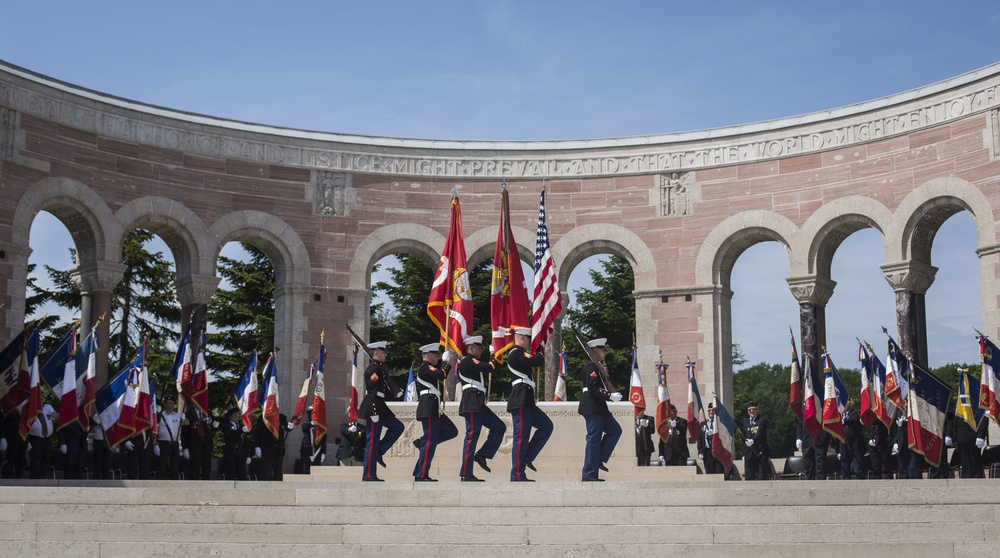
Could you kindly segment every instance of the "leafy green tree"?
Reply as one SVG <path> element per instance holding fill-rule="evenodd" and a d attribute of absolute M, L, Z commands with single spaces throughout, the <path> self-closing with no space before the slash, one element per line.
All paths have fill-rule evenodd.
<path fill-rule="evenodd" d="M 407 254 L 398 255 L 399 266 L 388 269 L 392 281 L 381 281 L 372 286 L 374 291 L 385 293 L 394 309 L 389 321 L 386 316 L 372 320 L 372 340 L 389 340 L 389 355 L 386 364 L 391 373 L 402 386 L 409 368 L 419 362 L 419 347 L 435 340 L 438 336 L 438 330 L 427 314 L 426 309 L 434 272 L 430 266 L 418 257 Z"/>
<path fill-rule="evenodd" d="M 263 252 L 248 244 L 241 244 L 249 256 L 244 260 L 219 256 L 218 273 L 222 281 L 207 309 L 207 321 L 212 327 L 208 328 L 207 341 L 214 350 L 208 352 L 206 363 L 213 376 L 209 386 L 209 402 L 220 412 L 233 405 L 233 394 L 235 386 L 245 369 L 254 350 L 259 352 L 259 367 L 263 367 L 269 352 L 273 350 L 274 328 L 274 300 L 275 278 L 274 270 L 269 259 Z"/>
<path fill-rule="evenodd" d="M 588 272 L 595 289 L 579 288 L 573 292 L 575 302 L 566 313 L 568 327 L 564 327 L 562 333 L 567 355 L 569 370 L 580 370 L 588 358 L 574 338 L 573 326 L 588 340 L 595 338 L 607 338 L 607 353 L 605 361 L 612 381 L 619 389 L 626 389 L 630 380 L 632 355 L 631 348 L 634 342 L 635 322 L 634 273 L 628 261 L 618 255 L 611 255 L 601 260 L 599 269 L 593 269 Z M 582 386 L 572 374 L 567 379 L 567 389 L 571 398 L 578 398 Z"/>
<path fill-rule="evenodd" d="M 733 379 L 735 403 L 732 412 L 739 431 L 739 425 L 746 416 L 747 405 L 751 400 L 757 402 L 761 415 L 768 420 L 768 443 L 773 457 L 791 456 L 795 449 L 795 430 L 797 419 L 790 409 L 788 404 L 790 367 L 762 362 L 736 372 Z M 736 432 L 736 444 L 737 455 L 742 457 L 743 442 L 741 434 Z"/>

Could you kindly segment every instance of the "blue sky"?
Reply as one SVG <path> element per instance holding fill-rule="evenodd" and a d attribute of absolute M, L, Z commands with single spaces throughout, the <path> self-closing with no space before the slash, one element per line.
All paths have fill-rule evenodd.
<path fill-rule="evenodd" d="M 926 1 L 862 3 L 774 2 L 479 2 L 213 2 L 127 3 L 36 0 L 5 5 L 0 59 L 85 88 L 175 109 L 278 126 L 352 134 L 443 139 L 570 139 L 657 134 L 740 124 L 824 110 L 882 97 L 953 77 L 1000 61 L 1000 4 L 984 0 L 947 5 Z M 931 365 L 978 360 L 971 329 L 982 324 L 974 225 L 968 213 L 949 219 L 935 240 L 932 263 L 941 268 L 927 298 Z M 894 297 L 877 266 L 884 260 L 876 232 L 862 231 L 845 240 L 833 262 L 833 277 L 839 284 L 827 310 L 828 347 L 840 367 L 854 366 L 857 336 L 883 347 L 882 324 L 894 331 Z M 751 361 L 786 362 L 788 325 L 797 326 L 798 310 L 784 280 L 789 273 L 783 248 L 771 243 L 754 246 L 741 257 L 733 274 L 734 337 Z M 33 261 L 66 267 L 67 234 L 40 218 L 32 230 Z M 576 268 L 570 286 L 585 283 L 585 269 Z M 670 340 L 661 341 L 668 359 Z"/>

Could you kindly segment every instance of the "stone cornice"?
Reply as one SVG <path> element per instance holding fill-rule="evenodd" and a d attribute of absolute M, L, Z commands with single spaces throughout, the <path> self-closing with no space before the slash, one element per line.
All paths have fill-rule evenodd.
<path fill-rule="evenodd" d="M 837 149 L 934 127 L 1000 107 L 1000 63 L 919 89 L 828 111 L 737 126 L 671 134 L 618 138 L 552 141 L 471 141 L 404 139 L 313 132 L 234 121 L 158 107 L 84 89 L 0 61 L 0 106 L 113 138 L 209 156 L 351 173 L 432 178 L 480 179 L 562 177 L 578 178 L 672 172 L 783 158 Z"/>

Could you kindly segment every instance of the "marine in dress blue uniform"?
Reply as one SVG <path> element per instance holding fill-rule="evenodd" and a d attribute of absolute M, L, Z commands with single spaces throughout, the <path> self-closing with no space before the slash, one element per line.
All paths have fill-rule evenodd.
<path fill-rule="evenodd" d="M 533 463 L 552 434 L 553 422 L 536 404 L 535 382 L 531 379 L 532 368 L 544 366 L 544 355 L 541 348 L 533 355 L 527 355 L 531 341 L 531 328 L 516 328 L 515 333 L 515 347 L 508 352 L 506 361 L 511 374 L 512 386 L 507 408 L 512 416 L 512 429 L 513 433 L 511 481 L 520 482 L 532 482 L 525 475 L 525 467 L 535 470 Z"/>
<path fill-rule="evenodd" d="M 385 465 L 382 457 L 403 433 L 404 426 L 384 402 L 387 397 L 394 397 L 398 395 L 391 391 L 387 372 L 383 366 L 387 353 L 387 342 L 381 341 L 366 345 L 371 351 L 372 361 L 365 370 L 365 396 L 359 408 L 358 417 L 366 420 L 366 432 L 367 440 L 363 463 L 363 481 L 381 481 L 377 474 L 377 464 Z M 383 437 L 382 430 L 386 431 Z"/>
<path fill-rule="evenodd" d="M 590 340 L 587 344 L 592 352 L 594 359 L 586 364 L 581 371 L 581 379 L 584 387 L 579 401 L 578 412 L 584 417 L 586 424 L 585 458 L 582 473 L 582 481 L 604 481 L 599 478 L 599 471 L 610 458 L 622 433 L 622 429 L 607 407 L 607 401 L 621 402 L 622 397 L 620 393 L 610 391 L 599 369 L 606 355 L 605 338 Z"/>
<path fill-rule="evenodd" d="M 465 338 L 466 354 L 458 364 L 458 376 L 462 393 L 459 412 L 466 420 L 466 432 L 462 453 L 462 463 L 460 471 L 461 481 L 478 482 L 482 480 L 474 476 L 474 464 L 478 463 L 487 472 L 491 471 L 486 461 L 493 458 L 501 445 L 506 428 L 506 424 L 487 406 L 487 377 L 494 368 L 493 360 L 483 360 L 482 335 Z M 481 432 L 484 427 L 488 430 L 487 438 L 480 450 L 476 450 Z"/>
<path fill-rule="evenodd" d="M 445 362 L 439 366 L 440 343 L 433 343 L 421 347 L 422 361 L 415 378 L 417 384 L 418 402 L 415 415 L 423 428 L 423 436 L 416 442 L 419 452 L 413 473 L 415 482 L 437 482 L 429 474 L 432 461 L 438 444 L 457 437 L 458 431 L 456 426 L 449 417 L 443 415 L 440 408 L 441 396 L 439 385 L 446 379 L 451 367 L 449 363 Z"/>

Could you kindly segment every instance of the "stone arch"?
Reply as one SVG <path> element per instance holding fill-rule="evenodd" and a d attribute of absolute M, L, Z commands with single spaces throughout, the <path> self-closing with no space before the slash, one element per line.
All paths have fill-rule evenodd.
<path fill-rule="evenodd" d="M 399 223 L 384 226 L 370 233 L 358 246 L 351 261 L 349 285 L 351 290 L 362 291 L 370 289 L 371 285 L 370 270 L 377 261 L 391 253 L 400 252 L 416 255 L 433 266 L 440 259 L 441 251 L 444 247 L 445 237 L 436 231 L 426 226 L 413 223 Z"/>
<path fill-rule="evenodd" d="M 895 212 L 895 222 L 900 228 L 893 231 L 892 239 L 898 243 L 895 261 L 911 260 L 930 265 L 930 251 L 934 236 L 943 222 L 953 215 L 963 210 L 970 212 L 976 224 L 979 247 L 993 246 L 996 242 L 996 232 L 993 214 L 989 201 L 978 188 L 966 181 L 955 177 L 944 177 L 933 179 L 917 187 L 906 196 Z"/>
<path fill-rule="evenodd" d="M 792 261 L 791 276 L 816 275 L 830 279 L 832 260 L 840 244 L 853 233 L 866 228 L 873 228 L 882 236 L 883 246 L 887 262 L 890 255 L 890 249 L 885 231 L 892 226 L 893 214 L 881 203 L 871 198 L 860 196 L 850 196 L 833 200 L 823 205 L 806 220 L 797 239 L 808 246 L 794 246 L 793 253 L 797 257 Z"/>
<path fill-rule="evenodd" d="M 789 254 L 790 261 L 794 261 L 793 249 L 800 234 L 798 229 L 788 218 L 770 211 L 756 210 L 745 212 L 729 217 L 714 228 L 704 241 L 699 252 L 696 267 L 696 284 L 703 286 L 716 285 L 729 288 L 732 269 L 739 256 L 749 247 L 760 242 L 771 240 L 779 242 L 784 245 Z"/>
<path fill-rule="evenodd" d="M 310 285 L 311 264 L 309 255 L 301 239 L 293 228 L 277 217 L 270 214 L 258 211 L 245 210 L 228 214 L 213 223 L 208 231 L 212 244 L 210 253 L 212 263 L 211 274 L 215 275 L 215 264 L 223 246 L 230 241 L 239 241 L 254 245 L 266 254 L 270 259 L 275 271 L 276 288 L 288 285 Z"/>
<path fill-rule="evenodd" d="M 30 187 L 18 203 L 12 219 L 12 245 L 26 249 L 29 247 L 29 236 L 32 222 L 39 211 L 48 211 L 58 218 L 67 228 L 75 243 L 79 261 L 84 262 L 112 259 L 116 262 L 120 251 L 121 228 L 106 203 L 96 192 L 81 182 L 70 178 L 55 177 L 45 179 Z"/>
<path fill-rule="evenodd" d="M 606 224 L 588 224 L 571 230 L 560 238 L 551 248 L 559 273 L 559 288 L 565 292 L 571 269 L 575 269 L 583 260 L 595 254 L 610 253 L 623 257 L 631 263 L 634 272 L 635 284 L 634 288 L 636 292 L 648 291 L 656 288 L 656 264 L 652 253 L 640 237 L 633 232 L 618 225 Z"/>
<path fill-rule="evenodd" d="M 492 260 L 495 250 L 498 230 L 496 226 L 480 228 L 465 239 L 469 269 L 473 268 L 486 260 Z M 520 258 L 528 264 L 533 266 L 534 254 L 535 233 L 525 228 L 513 226 L 512 231 Z"/>
<path fill-rule="evenodd" d="M 136 228 L 142 228 L 159 235 L 172 251 L 174 255 L 177 277 L 183 277 L 193 274 L 210 275 L 214 273 L 214 259 L 210 257 L 214 252 L 215 247 L 206 227 L 199 217 L 180 202 L 160 197 L 145 197 L 128 202 L 117 211 L 115 216 L 125 234 Z"/>

